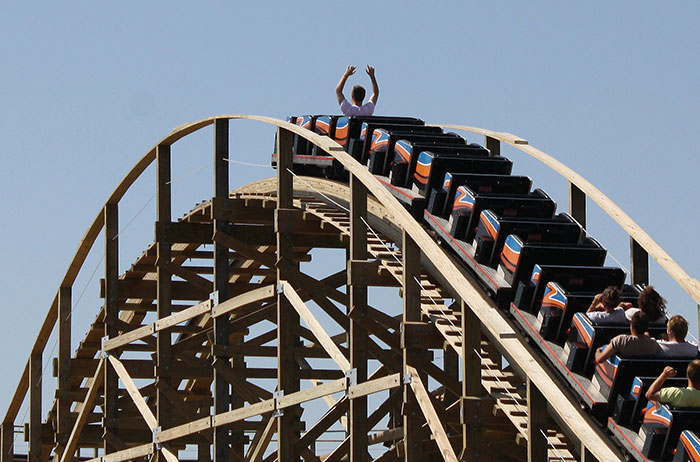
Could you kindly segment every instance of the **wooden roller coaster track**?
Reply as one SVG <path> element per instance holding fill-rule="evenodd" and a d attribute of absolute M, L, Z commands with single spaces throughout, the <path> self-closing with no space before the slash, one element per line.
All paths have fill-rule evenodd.
<path fill-rule="evenodd" d="M 116 188 L 81 241 L 45 319 L 2 423 L 0 462 L 88 460 L 106 462 L 145 459 L 184 460 L 184 448 L 196 448 L 197 461 L 416 460 L 437 456 L 447 461 L 468 460 L 622 460 L 622 456 L 535 351 L 463 269 L 363 166 L 346 154 L 338 143 L 282 121 L 260 116 L 231 115 L 215 117 L 179 127 L 149 150 Z M 492 152 L 504 141 L 545 162 L 571 182 L 571 214 L 585 224 L 585 197 L 591 197 L 632 236 L 633 282 L 645 282 L 649 254 L 699 303 L 700 287 L 622 211 L 584 179 L 516 136 L 469 127 L 444 125 L 483 134 Z M 211 124 L 214 128 L 214 196 L 175 222 L 171 218 L 170 147 L 174 142 Z M 118 205 L 127 190 L 153 161 L 157 171 L 156 240 L 123 275 L 118 274 Z M 230 192 L 228 174 L 229 120 L 252 119 L 277 127 L 278 178 L 262 180 Z M 72 285 L 102 230 L 105 237 L 104 303 L 76 352 L 71 352 Z M 292 134 L 305 138 L 338 160 L 350 173 L 349 185 L 315 178 L 294 177 L 291 171 Z M 46 343 L 55 328 L 58 332 L 57 385 L 54 404 L 45 417 L 42 408 L 41 379 Z M 345 268 L 318 278 L 301 271 L 301 264 L 318 248 L 346 249 Z M 368 287 L 398 287 L 403 297 L 403 308 L 395 316 L 368 304 Z M 17 454 L 13 442 L 19 407 L 29 397 L 28 454 Z M 316 451 L 315 442 L 340 423 L 344 435 L 332 451 Z M 328 409 L 305 417 L 303 403 L 322 401 Z M 380 456 L 369 456 L 369 447 L 380 448 Z M 432 356 L 442 350 L 442 364 Z"/>

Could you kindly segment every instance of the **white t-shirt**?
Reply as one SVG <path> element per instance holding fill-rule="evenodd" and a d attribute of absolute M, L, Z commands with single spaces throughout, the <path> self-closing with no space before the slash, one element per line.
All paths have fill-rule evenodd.
<path fill-rule="evenodd" d="M 344 98 L 340 105 L 341 112 L 346 116 L 372 116 L 375 107 L 373 102 L 369 101 L 361 106 L 357 106 L 350 103 Z"/>
<path fill-rule="evenodd" d="M 688 342 L 679 342 L 667 340 L 658 340 L 659 349 L 656 355 L 663 357 L 696 357 L 698 354 L 698 346 Z"/>
<path fill-rule="evenodd" d="M 627 320 L 631 322 L 632 318 L 635 313 L 640 311 L 640 309 L 635 307 L 633 307 L 626 310 L 625 313 Z M 666 318 L 667 317 L 663 316 L 661 318 L 654 320 L 650 320 L 648 321 L 652 324 L 665 324 L 666 322 Z"/>
<path fill-rule="evenodd" d="M 610 313 L 603 311 L 598 311 L 586 313 L 587 317 L 592 321 L 598 323 L 605 323 L 624 324 L 628 322 L 625 316 L 625 311 L 622 307 L 617 307 Z"/>

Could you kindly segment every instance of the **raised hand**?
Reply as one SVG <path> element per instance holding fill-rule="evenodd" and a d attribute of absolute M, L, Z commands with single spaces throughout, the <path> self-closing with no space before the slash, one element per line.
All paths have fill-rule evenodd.
<path fill-rule="evenodd" d="M 344 75 L 347 77 L 354 74 L 356 69 L 356 67 L 351 65 L 348 65 Z"/>
<path fill-rule="evenodd" d="M 370 77 L 370 78 L 374 78 L 375 69 L 373 66 L 367 65 L 366 72 Z"/>

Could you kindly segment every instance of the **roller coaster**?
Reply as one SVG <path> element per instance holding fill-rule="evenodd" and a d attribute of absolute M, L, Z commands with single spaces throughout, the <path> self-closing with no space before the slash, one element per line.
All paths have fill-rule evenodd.
<path fill-rule="evenodd" d="M 630 301 L 648 281 L 650 256 L 699 304 L 700 283 L 686 274 L 639 226 L 588 181 L 518 136 L 473 127 L 425 124 L 422 120 L 405 117 L 298 116 L 284 121 L 263 116 L 225 115 L 180 126 L 150 149 L 117 186 L 83 237 L 44 320 L 2 423 L 0 462 L 168 460 L 226 461 L 421 461 L 436 457 L 449 461 L 596 461 L 649 460 L 700 461 L 700 411 L 646 402 L 643 390 L 666 363 L 682 369 L 692 357 L 669 360 L 616 357 L 594 368 L 590 354 L 621 328 L 590 323 L 580 314 L 602 288 L 616 284 Z M 209 126 L 213 126 L 214 195 L 177 220 L 172 219 L 171 145 Z M 155 239 L 125 273 L 119 274 L 119 203 L 131 186 L 152 163 L 157 171 Z M 267 124 L 276 130 L 272 163 L 278 176 L 229 190 L 229 123 L 244 119 Z M 71 351 L 73 286 L 89 252 L 104 237 L 104 272 L 99 291 L 104 301 L 77 350 Z M 587 197 L 599 205 L 631 238 L 631 272 L 604 265 L 607 250 L 585 231 Z M 500 153 L 507 145 L 540 160 L 570 182 L 569 212 L 557 214 L 554 201 L 526 177 L 511 175 L 512 162 Z M 57 386 L 48 413 L 42 407 L 42 379 L 48 339 L 55 330 L 58 344 L 54 367 Z M 346 253 L 342 269 L 319 278 L 303 270 L 318 248 Z M 370 304 L 370 291 L 380 288 L 399 290 L 403 305 L 397 313 Z M 463 131 L 485 137 L 482 146 L 446 130 Z M 329 433 L 342 435 L 328 451 L 319 445 Z M 28 426 L 17 426 L 22 403 L 28 404 Z M 26 453 L 15 450 L 18 432 L 29 442 Z"/>

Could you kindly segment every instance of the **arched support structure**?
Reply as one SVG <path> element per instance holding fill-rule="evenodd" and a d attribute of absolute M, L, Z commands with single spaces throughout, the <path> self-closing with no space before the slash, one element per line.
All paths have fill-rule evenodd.
<path fill-rule="evenodd" d="M 233 115 L 215 117 L 179 127 L 158 143 L 134 166 L 110 197 L 82 239 L 44 322 L 2 425 L 1 462 L 14 462 L 13 427 L 28 389 L 30 393 L 30 460 L 44 461 L 53 449 L 62 462 L 86 457 L 81 448 L 103 448 L 98 462 L 139 459 L 157 455 L 171 462 L 188 446 L 198 447 L 197 460 L 274 460 L 265 453 L 276 433 L 278 461 L 317 460 L 312 444 L 349 411 L 348 435 L 324 460 L 367 460 L 366 447 L 384 441 L 391 447 L 378 460 L 414 459 L 420 454 L 438 453 L 445 460 L 504 460 L 517 460 L 523 447 L 494 442 L 493 431 L 511 421 L 513 440 L 529 441 L 528 450 L 539 457 L 549 449 L 534 441 L 539 432 L 562 442 L 568 434 L 572 444 L 559 447 L 559 453 L 581 453 L 586 460 L 619 460 L 619 454 L 489 299 L 375 178 L 331 140 L 280 120 L 257 116 Z M 182 137 L 214 124 L 215 177 L 213 198 L 176 222 L 170 216 L 170 147 Z M 627 231 L 635 243 L 658 261 L 698 301 L 698 282 L 685 274 L 639 227 L 587 181 L 513 135 L 461 126 L 444 126 L 485 134 L 487 147 L 497 154 L 503 141 L 537 157 L 568 178 L 572 186 L 572 213 L 585 221 L 585 197 L 591 197 Z M 158 164 L 156 241 L 125 275 L 118 275 L 118 203 L 130 186 L 154 160 Z M 231 119 L 249 119 L 269 124 L 277 128 L 278 179 L 258 182 L 228 193 L 228 124 Z M 67 352 L 71 286 L 103 227 L 106 241 L 104 307 L 73 360 Z M 338 160 L 350 173 L 351 187 L 322 180 L 295 181 L 291 174 L 291 134 L 305 138 Z M 41 382 L 41 357 L 55 324 L 59 324 L 59 399 L 47 422 L 57 429 L 48 435 L 41 423 L 41 396 L 36 391 Z M 299 269 L 313 248 L 346 248 L 346 269 L 317 280 Z M 367 287 L 401 286 L 405 302 L 398 319 L 368 305 Z M 319 419 L 302 419 L 303 403 L 324 398 L 330 408 Z M 529 422 L 520 410 L 530 395 L 539 401 L 537 419 Z M 276 370 L 247 364 L 244 358 L 276 358 Z M 320 314 L 331 319 L 343 334 L 331 335 L 317 319 Z M 366 398 L 379 392 L 384 398 L 376 409 L 368 409 Z M 431 350 L 446 351 L 442 370 L 431 358 Z M 462 356 L 461 381 L 455 374 L 453 352 Z M 332 368 L 312 367 L 317 358 L 334 363 Z M 369 435 L 379 422 L 387 420 L 390 427 Z M 208 262 L 203 266 L 185 264 L 189 257 Z M 499 355 L 505 356 L 512 367 L 505 371 Z M 262 387 L 259 380 L 275 380 L 275 386 Z M 312 380 L 312 388 L 300 388 L 301 380 Z M 428 383 L 434 380 L 440 387 L 431 391 Z M 379 367 L 370 374 L 368 360 Z M 101 428 L 93 423 L 103 417 Z M 348 292 L 337 290 L 347 283 Z"/>

